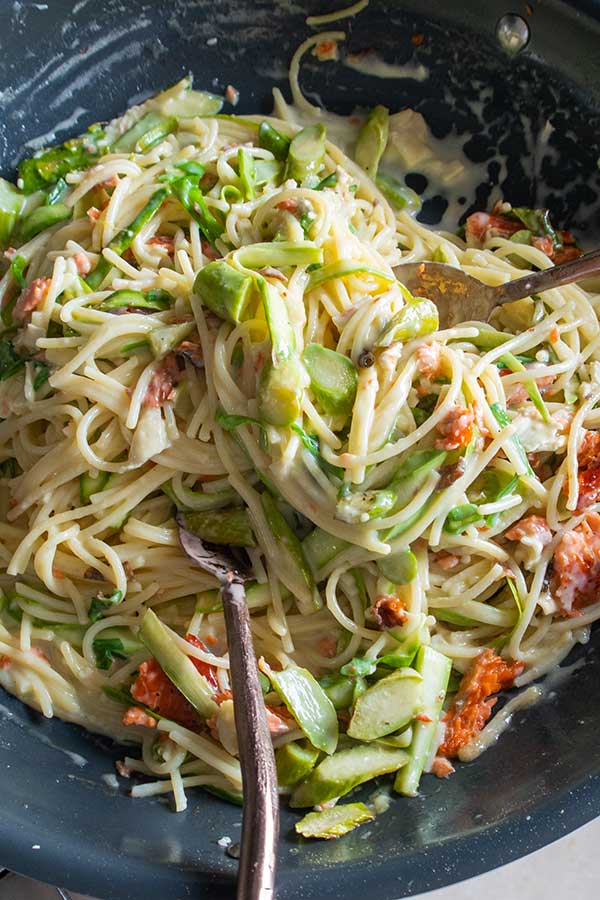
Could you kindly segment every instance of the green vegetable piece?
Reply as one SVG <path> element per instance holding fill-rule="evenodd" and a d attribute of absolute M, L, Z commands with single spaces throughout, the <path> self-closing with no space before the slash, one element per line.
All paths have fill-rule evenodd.
<path fill-rule="evenodd" d="M 104 629 L 92 643 L 92 649 L 95 657 L 97 669 L 108 670 L 116 659 L 127 659 L 135 653 L 139 652 L 143 647 L 139 640 L 135 638 L 129 628 L 121 627 Z"/>
<path fill-rule="evenodd" d="M 523 223 L 527 229 L 537 236 L 549 236 L 552 240 L 555 249 L 563 245 L 560 238 L 557 234 L 551 222 L 550 213 L 549 209 L 534 209 L 522 207 L 513 207 L 511 211 L 511 215 Z"/>
<path fill-rule="evenodd" d="M 290 804 L 292 808 L 311 807 L 345 795 L 354 788 L 381 775 L 396 771 L 408 762 L 408 754 L 402 749 L 389 747 L 382 744 L 372 744 L 362 744 L 340 751 L 322 761 L 311 773 L 308 778 L 297 786 L 291 795 Z"/>
<path fill-rule="evenodd" d="M 298 571 L 306 589 L 304 595 L 296 598 L 299 606 L 311 610 L 320 608 L 321 604 L 312 573 L 305 556 L 302 545 L 288 524 L 278 507 L 271 493 L 264 491 L 261 495 L 262 508 L 269 527 L 281 548 L 287 555 L 291 567 Z"/>
<path fill-rule="evenodd" d="M 100 126 L 94 125 L 84 135 L 67 141 L 61 145 L 51 148 L 22 161 L 19 165 L 19 179 L 25 194 L 30 194 L 40 189 L 45 189 L 50 185 L 54 184 L 71 171 L 87 168 L 97 160 L 98 156 L 97 142 L 105 136 Z"/>
<path fill-rule="evenodd" d="M 18 355 L 13 346 L 12 341 L 8 338 L 4 338 L 0 340 L 0 381 L 7 380 L 18 372 L 25 364 L 26 358 Z"/>
<path fill-rule="evenodd" d="M 20 226 L 20 239 L 25 243 L 46 229 L 72 217 L 72 209 L 59 202 L 51 206 L 43 206 L 39 207 L 23 220 Z"/>
<path fill-rule="evenodd" d="M 198 671 L 189 658 L 179 647 L 153 610 L 149 609 L 145 612 L 140 629 L 140 638 L 157 661 L 167 676 L 193 706 L 202 718 L 207 719 L 217 712 L 218 707 L 213 697 L 213 693 L 206 680 Z"/>
<path fill-rule="evenodd" d="M 202 789 L 211 794 L 223 800 L 239 807 L 243 807 L 243 793 L 226 789 L 220 786 L 205 784 L 202 785 Z"/>
<path fill-rule="evenodd" d="M 354 803 L 352 804 L 339 804 L 332 808 L 309 813 L 294 825 L 296 832 L 306 838 L 334 839 L 344 835 L 365 822 L 372 821 L 376 815 L 363 803 Z"/>
<path fill-rule="evenodd" d="M 356 275 L 365 274 L 374 276 L 380 280 L 392 284 L 395 278 L 370 266 L 351 260 L 342 259 L 322 267 L 311 272 L 306 291 L 310 291 L 319 286 L 327 281 L 352 275 Z"/>
<path fill-rule="evenodd" d="M 354 701 L 356 679 L 351 677 L 340 674 L 328 674 L 323 676 L 319 679 L 319 683 L 328 697 L 331 701 L 336 710 L 347 709 L 351 707 Z"/>
<path fill-rule="evenodd" d="M 381 574 L 390 581 L 395 584 L 400 585 L 407 584 L 414 580 L 418 570 L 416 557 L 410 549 L 406 549 L 394 553 L 388 556 L 377 560 L 377 566 Z"/>
<path fill-rule="evenodd" d="M 342 480 L 344 476 L 344 470 L 328 462 L 321 454 L 319 440 L 315 435 L 309 434 L 300 426 L 296 423 L 292 423 L 290 427 L 300 438 L 304 447 L 308 450 L 318 463 L 321 468 L 328 474 Z"/>
<path fill-rule="evenodd" d="M 322 124 L 308 125 L 295 135 L 290 144 L 287 157 L 286 178 L 292 178 L 301 184 L 309 175 L 317 175 L 323 164 L 325 156 L 325 149 L 326 129 Z"/>
<path fill-rule="evenodd" d="M 370 741 L 399 730 L 407 726 L 422 709 L 422 699 L 421 676 L 413 669 L 405 667 L 380 680 L 357 699 L 353 714 L 347 732 L 353 739 Z"/>
<path fill-rule="evenodd" d="M 530 476 L 535 477 L 525 450 L 518 434 L 513 434 L 511 441 L 517 452 L 519 457 L 524 465 L 527 472 Z M 490 408 L 498 424 L 503 428 L 510 424 L 511 420 L 506 411 L 497 403 L 491 403 Z"/>
<path fill-rule="evenodd" d="M 179 511 L 185 512 L 196 511 L 204 511 L 211 510 L 233 505 L 237 500 L 239 503 L 239 495 L 232 489 L 227 489 L 215 492 L 196 491 L 182 485 L 179 492 L 185 497 L 185 502 L 181 502 L 175 494 L 169 481 L 162 485 L 162 490 L 169 498 Z"/>
<path fill-rule="evenodd" d="M 18 219 L 24 200 L 23 194 L 13 185 L 4 179 L 0 178 L 0 249 L 6 249 L 9 245 L 10 239 Z"/>
<path fill-rule="evenodd" d="M 444 526 L 444 531 L 451 534 L 459 534 L 471 525 L 483 521 L 483 518 L 479 512 L 478 507 L 474 504 L 468 503 L 457 506 L 449 511 Z"/>
<path fill-rule="evenodd" d="M 530 398 L 543 420 L 548 424 L 553 424 L 553 421 L 544 402 L 536 382 L 533 378 L 529 378 L 522 382 Z M 506 352 L 503 357 L 503 361 L 507 367 L 513 372 L 521 372 L 526 371 L 526 367 L 510 352 Z"/>
<path fill-rule="evenodd" d="M 263 148 L 268 150 L 272 153 L 276 160 L 283 161 L 287 159 L 291 141 L 288 137 L 282 134 L 267 122 L 263 120 L 260 124 L 258 133 L 259 145 Z"/>
<path fill-rule="evenodd" d="M 260 187 L 270 182 L 279 180 L 283 170 L 283 165 L 279 162 L 275 160 L 270 160 L 254 159 L 255 181 L 256 187 Z"/>
<path fill-rule="evenodd" d="M 211 543 L 244 547 L 255 547 L 256 543 L 247 510 L 243 509 L 192 511 L 184 515 L 185 527 L 202 540 Z"/>
<path fill-rule="evenodd" d="M 431 755 L 438 731 L 439 719 L 445 696 L 451 669 L 451 660 L 428 646 L 422 646 L 417 655 L 415 669 L 422 677 L 422 707 L 423 717 L 432 721 L 417 720 L 413 726 L 413 738 L 409 752 L 408 765 L 397 775 L 394 785 L 394 791 L 411 797 L 416 795 L 423 770 Z"/>
<path fill-rule="evenodd" d="M 375 344 L 378 347 L 386 347 L 394 341 L 400 341 L 405 342 L 431 333 L 437 330 L 439 323 L 439 316 L 437 308 L 433 302 L 425 298 L 412 298 L 391 320 L 381 333 Z"/>
<path fill-rule="evenodd" d="M 162 311 L 169 309 L 173 300 L 172 296 L 164 291 L 151 291 L 146 293 L 128 289 L 122 289 L 114 292 L 102 302 L 98 308 L 107 311 L 114 309 L 121 308 L 144 309 L 144 308 Z"/>
<path fill-rule="evenodd" d="M 338 183 L 338 175 L 336 171 L 324 177 L 319 183 L 318 183 L 314 189 L 319 191 L 323 190 L 327 188 L 335 188 Z"/>
<path fill-rule="evenodd" d="M 249 200 L 254 199 L 256 192 L 256 171 L 254 158 L 251 152 L 246 148 L 240 147 L 238 151 L 238 165 L 240 180 L 242 186 L 245 200 Z"/>
<path fill-rule="evenodd" d="M 396 504 L 399 509 L 405 506 L 423 484 L 431 472 L 440 468 L 443 464 L 447 456 L 447 451 L 430 449 L 412 452 L 402 463 L 396 471 L 389 487 L 396 491 Z"/>
<path fill-rule="evenodd" d="M 353 658 L 352 660 L 341 667 L 340 672 L 343 675 L 351 677 L 366 677 L 373 674 L 377 667 L 377 663 L 373 660 L 358 657 L 360 658 Z"/>
<path fill-rule="evenodd" d="M 394 508 L 396 501 L 396 492 L 391 489 L 379 489 L 381 490 L 351 491 L 341 496 L 336 505 L 336 518 L 351 524 L 362 523 L 383 516 Z"/>
<path fill-rule="evenodd" d="M 379 104 L 371 110 L 360 130 L 355 149 L 354 156 L 356 163 L 364 169 L 371 178 L 375 179 L 380 161 L 387 145 L 389 130 L 389 109 Z"/>
<path fill-rule="evenodd" d="M 236 251 L 236 257 L 243 266 L 252 269 L 259 269 L 268 266 L 279 268 L 290 266 L 305 266 L 323 263 L 323 249 L 307 241 L 303 243 L 297 243 L 285 241 L 274 241 L 249 245 Z"/>
<path fill-rule="evenodd" d="M 11 262 L 10 267 L 11 274 L 18 286 L 21 290 L 25 287 L 26 281 L 25 282 L 24 272 L 29 263 L 22 255 L 16 255 Z"/>
<path fill-rule="evenodd" d="M 173 116 L 180 119 L 188 119 L 198 117 L 212 117 L 219 113 L 223 105 L 223 98 L 210 93 L 191 89 L 191 79 L 183 79 L 183 83 L 187 80 L 189 87 L 175 95 L 170 91 L 166 91 L 164 95 L 158 95 L 155 99 L 156 105 L 165 116 Z"/>
<path fill-rule="evenodd" d="M 171 182 L 172 190 L 179 201 L 197 223 L 201 232 L 210 244 L 214 247 L 216 242 L 220 237 L 223 231 L 223 223 L 217 219 L 208 206 L 201 190 L 196 184 L 197 178 L 188 178 L 184 177 Z"/>
<path fill-rule="evenodd" d="M 268 583 L 253 583 L 246 586 L 246 603 L 249 609 L 257 609 L 269 606 L 272 600 L 270 588 Z M 219 611 L 223 608 L 220 593 L 217 589 L 207 590 L 196 594 L 196 602 L 195 611 L 200 612 L 207 613 Z M 283 594 L 288 594 L 284 589 Z"/>
<path fill-rule="evenodd" d="M 421 645 L 417 633 L 408 638 L 402 637 L 397 647 L 391 652 L 382 656 L 377 659 L 378 664 L 392 668 L 401 668 L 412 665 L 416 655 Z M 396 629 L 389 629 L 387 632 L 395 636 Z"/>
<path fill-rule="evenodd" d="M 120 603 L 123 598 L 123 592 L 115 588 L 107 597 L 102 593 L 100 593 L 92 599 L 88 613 L 90 622 L 94 623 L 103 618 L 106 611 L 112 607 Z"/>
<path fill-rule="evenodd" d="M 155 215 L 171 192 L 168 187 L 162 187 L 153 193 L 148 202 L 128 226 L 121 230 L 109 244 L 109 248 L 120 256 L 128 249 L 136 236 Z M 87 276 L 86 283 L 91 290 L 97 290 L 110 270 L 111 266 L 105 258 L 101 257 L 94 270 Z"/>
<path fill-rule="evenodd" d="M 329 534 L 318 526 L 303 539 L 302 544 L 303 550 L 312 572 L 315 573 L 326 565 L 340 553 L 350 546 L 348 542 L 336 536 Z"/>
<path fill-rule="evenodd" d="M 264 662 L 261 667 L 270 680 L 274 688 L 281 698 L 312 746 L 328 754 L 334 753 L 338 740 L 338 722 L 335 708 L 319 684 L 308 670 L 297 666 L 292 666 L 280 671 L 271 670 Z"/>
<path fill-rule="evenodd" d="M 388 746 L 400 748 L 409 748 L 412 741 L 413 735 L 413 727 L 409 726 L 399 733 L 398 734 L 388 735 L 380 739 L 380 743 Z"/>
<path fill-rule="evenodd" d="M 199 295 L 204 305 L 220 317 L 231 322 L 238 323 L 242 321 L 253 293 L 253 281 L 252 276 L 240 273 L 229 264 L 221 260 L 217 260 L 207 264 L 197 274 L 194 284 L 194 292 Z"/>
<path fill-rule="evenodd" d="M 516 335 L 500 332 L 488 326 L 479 326 L 478 331 L 478 335 L 468 340 L 480 349 L 492 349 L 508 341 Z"/>
<path fill-rule="evenodd" d="M 292 741 L 279 748 L 275 753 L 278 783 L 283 786 L 290 786 L 305 778 L 314 767 L 319 756 L 319 750 L 314 747 L 307 741 Z"/>
<path fill-rule="evenodd" d="M 439 609 L 433 608 L 428 611 L 439 621 L 458 626 L 467 627 L 475 626 L 481 624 L 477 621 L 448 609 Z"/>
<path fill-rule="evenodd" d="M 294 355 L 275 364 L 269 359 L 264 363 L 259 379 L 257 399 L 259 416 L 262 421 L 275 426 L 282 427 L 291 425 L 299 415 L 305 376 L 302 366 L 298 358 Z"/>
<path fill-rule="evenodd" d="M 174 349 L 194 331 L 195 326 L 195 322 L 186 322 L 178 324 L 169 325 L 156 328 L 151 331 L 148 337 L 149 344 L 156 358 L 160 358 Z"/>
<path fill-rule="evenodd" d="M 352 361 L 345 355 L 316 343 L 306 345 L 303 355 L 303 361 L 310 378 L 312 391 L 316 399 L 326 413 L 347 415 L 351 412 L 356 394 L 358 379 L 357 371 Z"/>
<path fill-rule="evenodd" d="M 169 134 L 177 130 L 177 120 L 171 117 L 167 118 L 154 111 L 150 111 L 144 115 L 128 130 L 115 141 L 111 150 L 116 153 L 145 153 L 158 143 Z"/>
<path fill-rule="evenodd" d="M 419 195 L 414 191 L 394 177 L 383 173 L 379 173 L 376 178 L 376 185 L 384 195 L 389 202 L 398 210 L 406 209 L 415 215 L 420 209 L 422 204 Z"/>
<path fill-rule="evenodd" d="M 103 471 L 99 471 L 97 475 L 93 476 L 88 472 L 80 475 L 80 487 L 79 491 L 81 505 L 89 504 L 91 496 L 104 490 L 107 486 L 111 478 L 111 473 Z"/>

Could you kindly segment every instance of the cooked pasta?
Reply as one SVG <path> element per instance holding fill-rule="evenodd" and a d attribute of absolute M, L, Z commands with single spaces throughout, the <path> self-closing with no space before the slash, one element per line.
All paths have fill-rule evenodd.
<path fill-rule="evenodd" d="M 186 808 L 186 790 L 200 785 L 234 797 L 241 789 L 225 632 L 216 581 L 189 561 L 179 545 L 175 510 L 203 540 L 247 546 L 254 576 L 247 593 L 269 724 L 293 806 L 325 804 L 371 776 L 398 770 L 397 791 L 415 793 L 423 770 L 451 772 L 450 758 L 475 756 L 477 735 L 491 711 L 490 696 L 511 685 L 523 686 L 556 667 L 600 615 L 598 549 L 600 348 L 597 296 L 574 285 L 508 305 L 491 325 L 475 321 L 440 331 L 432 302 L 411 296 L 393 268 L 407 261 L 442 260 L 494 286 L 557 261 L 559 252 L 577 252 L 570 237 L 551 228 L 538 238 L 534 212 L 503 208 L 468 219 L 465 239 L 425 227 L 402 205 L 409 193 L 371 176 L 326 138 L 323 124 L 300 127 L 276 118 L 220 116 L 215 98 L 191 90 L 188 80 L 132 110 L 107 128 L 22 163 L 18 189 L 3 183 L 15 206 L 11 222 L 4 213 L 7 269 L 0 283 L 2 303 L 0 462 L 2 466 L 0 684 L 41 711 L 141 745 L 140 758 L 125 759 L 120 772 L 151 777 L 133 788 L 135 797 L 172 791 L 177 809 Z M 173 653 L 191 661 L 209 706 L 196 709 L 164 673 L 139 625 L 153 611 Z M 366 774 L 325 794 L 313 785 L 318 753 L 336 750 L 382 753 Z M 310 715 L 288 698 L 283 677 L 299 679 L 316 704 Z M 289 775 L 294 750 L 313 763 Z M 380 703 L 394 709 L 381 723 Z"/>

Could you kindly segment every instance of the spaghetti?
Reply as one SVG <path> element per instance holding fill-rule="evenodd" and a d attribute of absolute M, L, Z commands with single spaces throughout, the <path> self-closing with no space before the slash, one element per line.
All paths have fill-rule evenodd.
<path fill-rule="evenodd" d="M 0 684 L 43 712 L 141 745 L 141 759 L 126 759 L 121 770 L 151 777 L 132 789 L 136 797 L 172 791 L 178 809 L 186 808 L 185 790 L 200 785 L 235 799 L 241 791 L 223 620 L 214 579 L 194 567 L 180 548 L 173 514 L 178 508 L 203 539 L 247 545 L 256 577 L 248 590 L 254 640 L 264 679 L 266 710 L 282 770 L 295 751 L 313 759 L 299 779 L 282 778 L 297 806 L 328 802 L 371 776 L 397 770 L 400 792 L 414 793 L 447 729 L 464 728 L 462 757 L 491 712 L 490 696 L 509 684 L 524 685 L 555 668 L 599 616 L 597 546 L 600 541 L 598 427 L 600 339 L 596 296 L 575 285 L 509 305 L 492 326 L 474 321 L 440 332 L 430 302 L 408 295 L 392 268 L 411 260 L 442 260 L 492 285 L 550 265 L 557 243 L 536 241 L 508 206 L 486 219 L 470 217 L 465 239 L 424 227 L 405 210 L 394 209 L 375 181 L 325 137 L 323 125 L 301 128 L 279 119 L 214 115 L 213 100 L 184 82 L 126 114 L 121 120 L 22 165 L 15 227 L 0 288 L 3 306 L 0 460 L 2 466 Z M 209 692 L 215 713 L 204 718 L 165 675 L 139 629 L 148 609 Z M 336 780 L 332 797 L 313 792 L 318 751 L 331 752 L 331 728 L 343 753 L 383 753 L 358 780 Z M 328 734 L 325 751 L 314 723 L 290 696 L 284 673 L 309 685 Z M 377 720 L 378 694 L 409 710 L 388 728 Z M 465 726 L 464 712 L 475 696 L 474 721 Z"/>

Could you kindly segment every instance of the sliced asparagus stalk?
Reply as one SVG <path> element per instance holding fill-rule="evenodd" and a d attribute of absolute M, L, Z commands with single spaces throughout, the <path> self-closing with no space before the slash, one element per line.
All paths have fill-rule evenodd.
<path fill-rule="evenodd" d="M 394 785 L 394 791 L 413 797 L 417 793 L 421 774 L 432 752 L 438 731 L 439 719 L 445 696 L 451 669 L 451 660 L 428 646 L 422 646 L 417 655 L 415 669 L 422 675 L 422 702 L 423 719 L 415 722 L 413 726 L 413 738 L 409 751 L 408 763 L 403 771 L 397 775 Z"/>
<path fill-rule="evenodd" d="M 270 529 L 289 562 L 289 566 L 299 572 L 299 579 L 305 589 L 296 599 L 301 611 L 309 612 L 319 608 L 321 603 L 311 570 L 305 557 L 302 545 L 278 508 L 275 499 L 266 489 L 261 495 L 261 500 L 264 514 Z"/>
<path fill-rule="evenodd" d="M 356 144 L 354 156 L 356 163 L 364 169 L 372 178 L 376 177 L 378 166 L 387 144 L 389 131 L 389 112 L 386 107 L 379 105 L 371 110 L 360 130 Z"/>
<path fill-rule="evenodd" d="M 319 756 L 319 750 L 314 747 L 307 741 L 291 741 L 278 749 L 275 754 L 278 779 L 278 783 L 283 786 L 290 786 L 295 784 L 306 777 L 314 767 Z"/>
<path fill-rule="evenodd" d="M 358 740 L 371 741 L 383 736 L 397 731 L 407 726 L 422 709 L 422 679 L 419 673 L 412 668 L 402 668 L 377 682 L 357 699 L 347 732 L 349 736 Z"/>
<path fill-rule="evenodd" d="M 142 229 L 155 215 L 171 192 L 167 186 L 154 192 L 148 202 L 128 226 L 120 231 L 107 246 L 121 257 L 128 249 L 136 236 Z M 112 267 L 105 257 L 101 257 L 95 268 L 87 277 L 86 281 L 91 290 L 97 290 Z"/>
<path fill-rule="evenodd" d="M 256 543 L 247 510 L 244 508 L 232 510 L 212 509 L 202 511 L 198 510 L 185 513 L 183 517 L 186 529 L 196 535 L 202 540 L 210 543 L 243 547 L 255 547 Z"/>
<path fill-rule="evenodd" d="M 322 124 L 308 125 L 295 135 L 290 144 L 288 152 L 286 176 L 301 183 L 310 175 L 317 175 L 322 166 L 325 156 L 325 142 L 326 130 Z"/>
<path fill-rule="evenodd" d="M 273 670 L 262 660 L 259 667 L 268 677 L 277 692 L 313 747 L 330 754 L 334 753 L 338 740 L 338 722 L 335 708 L 316 680 L 308 670 L 294 665 L 280 671 Z"/>
<path fill-rule="evenodd" d="M 226 262 L 221 260 L 216 260 L 203 267 L 197 274 L 194 284 L 194 292 L 199 295 L 203 303 L 217 315 L 226 320 L 235 323 L 241 322 L 245 316 L 253 292 L 253 279 L 251 275 L 242 274 Z"/>
<path fill-rule="evenodd" d="M 149 608 L 145 613 L 140 626 L 140 638 L 157 661 L 167 676 L 193 706 L 202 718 L 208 719 L 217 712 L 218 708 L 213 696 L 213 692 L 204 677 L 180 648 L 153 611 Z"/>
<path fill-rule="evenodd" d="M 296 832 L 306 838 L 334 839 L 344 835 L 358 826 L 375 818 L 375 814 L 363 803 L 354 803 L 352 804 L 341 804 L 329 809 L 309 813 L 294 825 Z"/>
<path fill-rule="evenodd" d="M 345 795 L 354 788 L 381 775 L 396 771 L 408 762 L 408 754 L 404 750 L 376 743 L 368 744 L 361 743 L 350 748 L 339 751 L 332 756 L 326 758 L 313 770 L 309 776 L 294 789 L 290 799 L 290 806 L 294 808 L 311 807 Z"/>
<path fill-rule="evenodd" d="M 346 415 L 351 412 L 356 394 L 358 379 L 356 368 L 351 360 L 345 355 L 316 343 L 306 345 L 303 355 L 303 360 L 310 378 L 312 392 L 324 411 L 333 415 L 342 414 Z"/>

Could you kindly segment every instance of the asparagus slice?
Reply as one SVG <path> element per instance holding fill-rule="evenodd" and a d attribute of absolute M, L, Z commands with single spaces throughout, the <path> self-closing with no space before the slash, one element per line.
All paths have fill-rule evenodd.
<path fill-rule="evenodd" d="M 408 754 L 404 750 L 377 743 L 367 744 L 361 743 L 336 753 L 332 756 L 325 758 L 311 773 L 306 780 L 300 783 L 294 790 L 289 801 L 292 808 L 311 807 L 345 795 L 354 788 L 381 775 L 396 771 L 408 762 Z"/>
<path fill-rule="evenodd" d="M 204 677 L 177 644 L 153 611 L 149 608 L 145 613 L 140 626 L 140 638 L 170 679 L 203 718 L 208 719 L 217 712 L 218 707 L 213 698 L 213 693 Z"/>
<path fill-rule="evenodd" d="M 433 302 L 425 298 L 412 298 L 391 320 L 378 337 L 375 346 L 380 347 L 386 347 L 394 341 L 400 341 L 404 342 L 436 331 L 439 325 L 439 316 L 437 308 Z"/>
<path fill-rule="evenodd" d="M 198 510 L 190 512 L 184 514 L 185 527 L 204 541 L 211 543 L 243 547 L 255 547 L 256 543 L 247 510 L 243 508 L 230 510 L 210 509 L 202 511 Z"/>
<path fill-rule="evenodd" d="M 72 209 L 60 203 L 56 203 L 53 205 L 39 207 L 23 220 L 19 229 L 19 236 L 23 242 L 27 242 L 40 233 L 50 227 L 63 221 L 70 219 L 72 215 Z"/>
<path fill-rule="evenodd" d="M 290 786 L 295 784 L 306 777 L 314 767 L 319 756 L 319 750 L 314 747 L 307 741 L 292 741 L 279 748 L 275 754 L 278 780 L 279 785 Z"/>
<path fill-rule="evenodd" d="M 128 249 L 136 236 L 153 217 L 169 195 L 170 191 L 169 187 L 163 187 L 154 192 L 148 202 L 128 226 L 121 230 L 107 246 L 121 257 Z M 94 270 L 88 276 L 86 281 L 91 290 L 97 290 L 112 267 L 105 257 L 101 257 Z"/>
<path fill-rule="evenodd" d="M 224 261 L 216 260 L 203 267 L 197 274 L 194 284 L 194 292 L 199 295 L 203 303 L 217 315 L 226 320 L 237 324 L 243 320 L 252 295 L 253 283 L 252 276 L 243 274 Z"/>
<path fill-rule="evenodd" d="M 0 177 L 0 250 L 7 247 L 14 229 L 22 207 L 24 198 L 21 192 L 13 185 Z"/>
<path fill-rule="evenodd" d="M 355 803 L 353 804 L 343 804 L 317 812 L 308 813 L 300 821 L 295 824 L 295 831 L 306 838 L 314 838 L 333 839 L 346 834 L 358 826 L 375 818 L 375 814 L 363 803 Z"/>
<path fill-rule="evenodd" d="M 402 668 L 377 682 L 357 699 L 347 732 L 349 736 L 358 740 L 371 741 L 383 736 L 397 731 L 407 726 L 422 709 L 422 677 L 412 668 Z"/>
<path fill-rule="evenodd" d="M 299 572 L 300 580 L 305 588 L 303 595 L 296 598 L 301 611 L 309 612 L 319 608 L 321 604 L 312 573 L 305 556 L 302 545 L 278 508 L 275 500 L 267 490 L 260 495 L 264 514 L 270 529 L 288 559 L 290 566 Z"/>
<path fill-rule="evenodd" d="M 370 177 L 375 178 L 380 160 L 386 148 L 389 131 L 389 110 L 385 107 L 379 104 L 370 111 L 365 122 L 359 132 L 354 155 L 356 163 L 364 169 Z"/>
<path fill-rule="evenodd" d="M 405 549 L 377 560 L 377 567 L 383 576 L 393 583 L 398 585 L 407 584 L 414 580 L 417 574 L 417 559 L 413 552 L 409 549 Z"/>
<path fill-rule="evenodd" d="M 329 754 L 334 753 L 338 740 L 338 722 L 335 708 L 319 684 L 308 670 L 295 666 L 291 666 L 281 671 L 272 670 L 263 660 L 260 665 L 262 671 L 266 674 L 312 746 Z"/>
<path fill-rule="evenodd" d="M 311 381 L 311 388 L 315 397 L 325 412 L 332 414 L 347 414 L 351 412 L 356 394 L 358 378 L 356 368 L 350 359 L 344 355 L 314 342 L 306 346 L 303 355 L 303 360 Z"/>
<path fill-rule="evenodd" d="M 288 150 L 286 176 L 301 183 L 310 175 L 316 175 L 322 166 L 325 158 L 325 140 L 326 130 L 322 124 L 308 125 L 295 135 L 291 142 Z"/>
<path fill-rule="evenodd" d="M 264 121 L 260 123 L 258 135 L 259 139 L 259 145 L 272 153 L 276 160 L 282 161 L 287 158 L 291 142 L 289 138 L 282 134 L 267 122 Z"/>
<path fill-rule="evenodd" d="M 451 660 L 428 646 L 422 646 L 417 654 L 415 669 L 422 677 L 422 693 L 423 715 L 431 721 L 415 721 L 413 728 L 413 738 L 409 751 L 407 766 L 395 778 L 394 791 L 410 796 L 416 796 L 421 775 L 433 749 L 433 744 L 436 739 L 440 716 L 445 696 L 451 668 Z"/>

